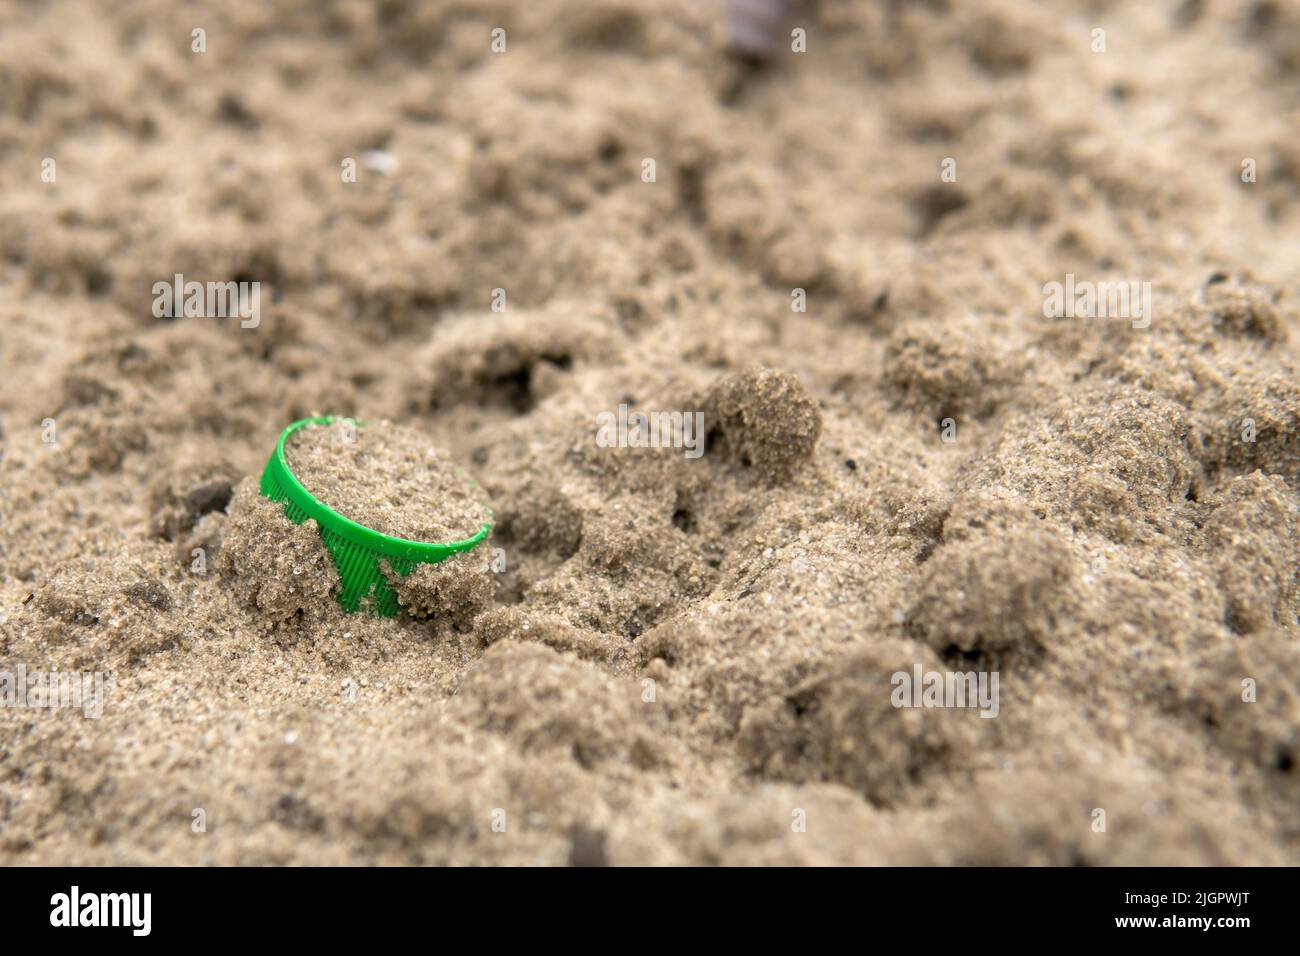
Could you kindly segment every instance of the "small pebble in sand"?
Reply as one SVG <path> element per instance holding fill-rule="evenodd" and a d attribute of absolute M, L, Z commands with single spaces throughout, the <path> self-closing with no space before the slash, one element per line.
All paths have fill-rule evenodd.
<path fill-rule="evenodd" d="M 458 541 L 473 536 L 490 518 L 481 489 L 445 457 L 440 455 L 420 432 L 383 421 L 359 427 L 340 419 L 329 426 L 306 426 L 296 431 L 286 443 L 285 452 L 290 471 L 317 500 L 348 518 L 378 532 L 413 541 L 428 542 Z"/>

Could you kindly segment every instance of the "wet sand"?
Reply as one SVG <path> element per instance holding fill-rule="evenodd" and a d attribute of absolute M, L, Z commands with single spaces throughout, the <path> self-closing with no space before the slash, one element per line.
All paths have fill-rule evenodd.
<path fill-rule="evenodd" d="M 798 10 L 807 52 L 790 52 L 784 24 L 764 66 L 727 56 L 722 7 L 683 2 L 162 4 L 11 4 L 0 19 L 0 671 L 105 676 L 103 708 L 0 707 L 0 862 L 7 864 L 1295 864 L 1300 861 L 1300 581 L 1300 255 L 1300 14 L 1276 3 L 818 3 Z M 313 413 L 391 421 L 417 431 L 482 484 L 496 515 L 492 536 L 476 550 L 399 582 L 406 613 L 389 620 L 343 614 L 331 596 L 337 577 L 312 525 L 292 526 L 255 486 L 281 428 Z M 259 283 L 258 314 L 188 315 L 155 308 L 155 283 Z M 597 441 L 619 409 L 704 422 L 699 455 L 682 441 Z M 989 706 L 931 707 L 897 681 L 997 674 L 996 717 Z"/>

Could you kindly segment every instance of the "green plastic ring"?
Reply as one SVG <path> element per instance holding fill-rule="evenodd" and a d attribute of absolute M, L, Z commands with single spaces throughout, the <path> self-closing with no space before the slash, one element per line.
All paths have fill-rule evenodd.
<path fill-rule="evenodd" d="M 316 499 L 290 471 L 284 452 L 286 440 L 299 428 L 311 425 L 328 425 L 342 418 L 337 415 L 301 419 L 292 423 L 282 433 L 260 479 L 260 493 L 273 501 L 283 502 L 286 516 L 297 525 L 310 518 L 316 521 L 323 541 L 333 560 L 340 578 L 339 604 L 348 613 L 354 612 L 363 607 L 377 616 L 392 617 L 399 611 L 397 597 L 380 568 L 379 560 L 385 560 L 395 573 L 405 577 L 418 564 L 439 562 L 456 553 L 469 551 L 486 538 L 491 528 L 491 520 L 485 522 L 474 536 L 458 541 L 439 543 L 418 542 L 381 533 L 343 516 Z M 365 423 L 353 421 L 360 427 Z"/>

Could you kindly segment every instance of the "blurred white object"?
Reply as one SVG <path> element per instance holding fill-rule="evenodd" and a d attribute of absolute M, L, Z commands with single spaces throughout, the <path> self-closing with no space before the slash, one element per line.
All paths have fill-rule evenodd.
<path fill-rule="evenodd" d="M 780 43 L 779 31 L 789 12 L 785 0 L 726 0 L 727 24 L 727 41 L 729 49 L 736 54 L 762 59 L 770 57 L 778 50 Z"/>
<path fill-rule="evenodd" d="M 396 172 L 400 165 L 399 161 L 395 155 L 383 150 L 368 150 L 362 154 L 361 159 L 363 166 L 371 171 L 384 175 L 390 175 Z"/>

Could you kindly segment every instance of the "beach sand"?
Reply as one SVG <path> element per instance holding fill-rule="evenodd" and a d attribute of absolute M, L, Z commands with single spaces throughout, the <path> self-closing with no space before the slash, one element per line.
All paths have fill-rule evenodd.
<path fill-rule="evenodd" d="M 722 5 L 591 0 L 532 3 L 89 3 L 60 1 L 0 8 L 0 672 L 102 676 L 102 708 L 0 708 L 0 864 L 1300 864 L 1300 319 L 1300 12 L 1264 1 L 806 3 L 778 28 L 766 62 L 728 56 Z M 391 620 L 342 613 L 330 594 L 337 577 L 311 523 L 293 527 L 255 485 L 283 427 L 314 413 L 390 421 L 417 430 L 483 486 L 496 518 L 478 549 L 401 581 L 406 612 Z M 997 674 L 996 717 L 989 708 L 895 706 L 896 674 Z M 158 316 L 155 288 L 183 281 L 260 283 L 256 314 Z M 618 409 L 681 414 L 684 441 L 648 448 L 596 440 Z M 1054 282 L 1074 290 L 1133 290 L 1122 314 L 1049 314 Z"/>
<path fill-rule="evenodd" d="M 328 425 L 301 426 L 285 441 L 285 458 L 289 471 L 316 500 L 348 519 L 380 533 L 412 541 L 440 543 L 471 538 L 491 518 L 480 489 L 464 477 L 463 470 L 438 452 L 419 431 L 385 422 L 357 423 L 343 418 Z"/>

